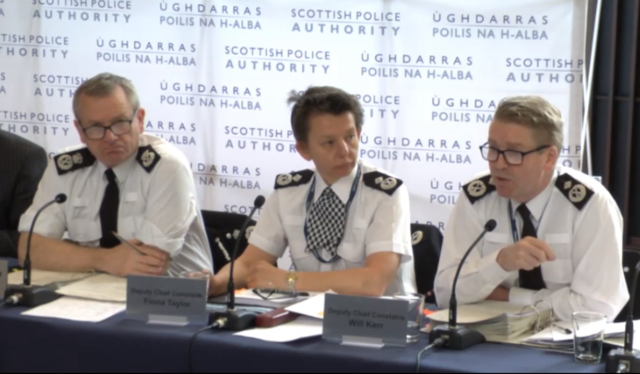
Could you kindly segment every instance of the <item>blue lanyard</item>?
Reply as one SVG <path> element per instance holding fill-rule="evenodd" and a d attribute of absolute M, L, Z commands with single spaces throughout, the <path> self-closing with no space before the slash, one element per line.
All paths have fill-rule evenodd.
<path fill-rule="evenodd" d="M 515 218 L 513 214 L 512 204 L 510 199 L 509 198 L 508 206 L 509 214 L 511 225 L 513 241 L 515 243 L 519 241 L 519 236 L 518 232 Z"/>
<path fill-rule="evenodd" d="M 360 165 L 357 165 L 357 172 L 351 188 L 351 191 L 345 209 L 345 229 L 347 223 L 348 215 L 350 207 L 355 197 L 358 187 L 361 174 L 361 170 Z M 311 187 L 308 194 L 306 202 L 306 213 L 307 216 L 312 206 L 315 193 L 315 187 L 316 177 L 315 174 L 311 183 Z M 339 256 L 337 254 L 329 260 L 325 260 L 319 255 L 315 249 L 311 251 L 319 262 L 326 263 L 332 263 L 338 260 Z M 309 234 L 308 231 L 307 221 L 307 217 L 305 217 L 304 229 L 305 239 L 307 239 Z M 343 238 L 340 238 L 339 246 Z"/>

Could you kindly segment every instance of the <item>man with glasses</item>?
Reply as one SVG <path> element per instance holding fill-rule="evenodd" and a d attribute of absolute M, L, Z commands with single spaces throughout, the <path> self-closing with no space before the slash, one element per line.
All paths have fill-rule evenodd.
<path fill-rule="evenodd" d="M 600 311 L 612 321 L 629 299 L 622 268 L 622 218 L 616 203 L 606 189 L 592 178 L 578 171 L 556 165 L 563 145 L 563 123 L 560 110 L 539 96 L 523 96 L 505 99 L 499 104 L 489 129 L 488 142 L 480 147 L 482 157 L 489 162 L 490 173 L 486 173 L 464 186 L 448 222 L 435 287 L 438 305 L 449 306 L 453 277 L 464 253 L 480 233 L 488 220 L 495 219 L 498 227 L 492 232 L 487 233 L 470 255 L 462 269 L 456 292 L 459 304 L 469 304 L 485 300 L 506 301 L 523 305 L 548 305 L 561 320 L 570 320 L 574 311 Z"/>
<path fill-rule="evenodd" d="M 36 224 L 31 244 L 31 258 L 34 268 L 57 271 L 78 272 L 99 271 L 119 276 L 136 275 L 162 275 L 179 276 L 181 272 L 212 269 L 212 257 L 200 211 L 189 161 L 178 149 L 160 138 L 143 134 L 145 111 L 140 105 L 135 88 L 128 79 L 105 73 L 88 80 L 78 87 L 73 100 L 76 130 L 85 146 L 68 149 L 56 156 L 45 172 L 32 205 L 21 218 L 19 229 L 22 233 L 19 248 L 19 258 L 24 261 L 27 234 L 37 210 L 61 192 L 69 197 L 65 203 L 53 206 L 42 212 Z M 68 240 L 62 240 L 66 232 Z"/>
<path fill-rule="evenodd" d="M 312 87 L 302 94 L 292 93 L 289 102 L 294 104 L 291 117 L 291 125 L 296 141 L 296 149 L 305 160 L 313 162 L 315 169 L 282 174 L 276 178 L 274 191 L 266 201 L 259 220 L 249 239 L 249 246 L 236 262 L 234 269 L 235 286 L 240 288 L 285 290 L 294 293 L 298 291 L 322 292 L 332 290 L 341 294 L 377 296 L 416 291 L 411 241 L 409 195 L 402 181 L 358 159 L 359 140 L 363 122 L 361 105 L 355 97 L 335 87 Z M 210 295 L 214 296 L 226 293 L 229 270 L 227 265 L 210 280 Z M 294 267 L 291 271 L 276 268 L 272 265 L 289 247 Z M 263 298 L 277 297 L 269 292 L 259 291 Z"/>

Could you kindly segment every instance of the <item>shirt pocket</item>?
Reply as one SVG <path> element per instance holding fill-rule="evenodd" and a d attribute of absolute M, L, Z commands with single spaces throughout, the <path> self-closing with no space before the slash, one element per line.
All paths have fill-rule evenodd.
<path fill-rule="evenodd" d="M 303 257 L 304 249 L 306 249 L 306 240 L 304 230 L 305 217 L 300 215 L 287 215 L 283 217 L 283 227 L 285 235 L 285 240 L 289 245 L 293 256 L 300 258 Z M 298 249 L 302 247 L 302 250 Z"/>
<path fill-rule="evenodd" d="M 366 248 L 366 236 L 368 225 L 366 220 L 354 218 L 352 228 L 346 227 L 344 235 L 341 245 L 338 250 L 338 255 L 347 262 L 357 265 L 364 266 L 367 257 Z M 393 250 L 389 247 L 389 251 Z"/>
<path fill-rule="evenodd" d="M 484 240 L 484 244 L 481 251 L 482 257 L 486 257 L 506 247 L 511 244 L 510 240 L 509 235 L 502 233 L 486 233 Z"/>
<path fill-rule="evenodd" d="M 102 236 L 101 225 L 99 221 L 74 220 L 70 220 L 68 230 L 70 240 L 77 243 L 82 246 L 93 247 L 97 247 Z"/>
<path fill-rule="evenodd" d="M 89 204 L 89 198 L 73 198 L 71 201 L 71 220 L 86 220 L 90 219 L 88 210 Z"/>
<path fill-rule="evenodd" d="M 543 279 L 547 282 L 562 284 L 570 284 L 573 278 L 573 269 L 571 253 L 571 235 L 567 233 L 568 234 L 546 234 L 544 240 L 554 253 L 556 257 L 556 261 L 548 262 L 542 264 Z"/>

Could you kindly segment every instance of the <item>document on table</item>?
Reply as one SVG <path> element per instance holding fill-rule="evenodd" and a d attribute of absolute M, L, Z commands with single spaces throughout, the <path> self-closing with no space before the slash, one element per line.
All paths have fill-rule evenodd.
<path fill-rule="evenodd" d="M 59 289 L 57 293 L 62 295 L 101 301 L 105 301 L 125 303 L 127 291 L 127 282 L 126 278 L 117 277 L 107 274 L 101 274 L 74 283 Z"/>
<path fill-rule="evenodd" d="M 325 295 L 324 293 L 310 298 L 304 301 L 286 308 L 285 309 L 290 312 L 317 319 L 324 320 L 325 300 Z M 331 290 L 327 293 L 333 293 Z"/>
<path fill-rule="evenodd" d="M 62 298 L 36 308 L 26 311 L 22 315 L 35 317 L 63 319 L 84 322 L 89 322 L 96 323 L 101 322 L 123 311 L 125 307 L 124 303 L 97 301 L 68 297 L 62 297 Z"/>
<path fill-rule="evenodd" d="M 323 332 L 323 324 L 322 320 L 306 317 L 300 317 L 298 319 L 285 324 L 270 328 L 258 328 L 250 330 L 246 330 L 235 334 L 237 336 L 252 338 L 270 342 L 283 343 L 295 341 L 301 339 L 318 336 L 321 336 Z"/>
<path fill-rule="evenodd" d="M 31 275 L 31 284 L 37 286 L 43 286 L 55 283 L 67 283 L 81 280 L 96 274 L 92 273 L 70 273 L 41 270 L 33 269 Z M 9 285 L 19 285 L 23 284 L 23 271 L 10 272 L 8 281 Z"/>

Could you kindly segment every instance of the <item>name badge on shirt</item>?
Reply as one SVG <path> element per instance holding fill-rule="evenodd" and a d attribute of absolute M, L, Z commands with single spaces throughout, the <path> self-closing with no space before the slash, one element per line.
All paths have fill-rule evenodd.
<path fill-rule="evenodd" d="M 127 279 L 127 315 L 134 319 L 143 320 L 151 324 L 159 324 L 179 326 L 185 326 L 189 324 L 204 325 L 208 322 L 208 314 L 206 309 L 208 281 L 204 279 L 136 276 L 130 275 Z"/>
<path fill-rule="evenodd" d="M 385 345 L 400 346 L 406 346 L 408 301 L 391 299 L 362 297 L 331 294 L 325 294 L 325 307 L 323 323 L 323 338 L 326 339 L 339 341 L 346 345 L 368 346 L 374 348 L 379 348 Z"/>

